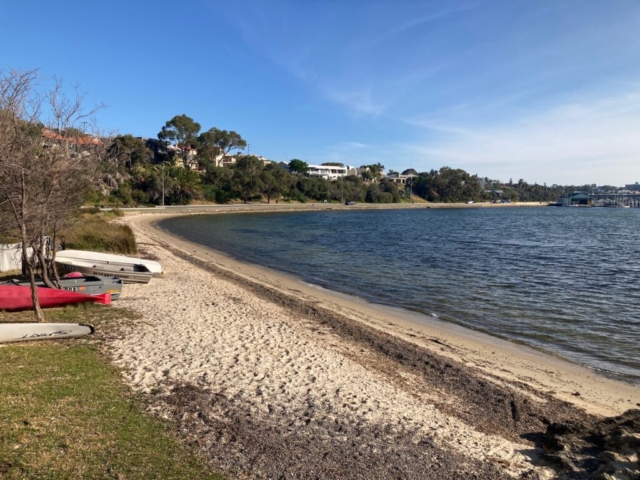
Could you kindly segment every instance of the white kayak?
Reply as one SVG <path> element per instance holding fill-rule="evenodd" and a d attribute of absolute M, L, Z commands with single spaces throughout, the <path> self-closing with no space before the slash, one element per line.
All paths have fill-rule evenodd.
<path fill-rule="evenodd" d="M 84 324 L 44 323 L 0 323 L 0 344 L 5 343 L 18 342 L 34 340 L 74 338 L 93 334 L 95 330 L 92 325 Z"/>
<path fill-rule="evenodd" d="M 78 260 L 95 264 L 101 263 L 106 264 L 144 265 L 151 273 L 162 273 L 162 267 L 158 262 L 150 260 L 132 257 L 96 252 L 76 250 L 62 250 L 57 252 L 56 253 L 56 259 L 65 260 Z"/>

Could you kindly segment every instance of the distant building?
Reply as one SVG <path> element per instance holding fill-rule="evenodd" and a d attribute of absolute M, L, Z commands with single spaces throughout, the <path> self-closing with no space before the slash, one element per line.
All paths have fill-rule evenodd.
<path fill-rule="evenodd" d="M 232 165 L 236 163 L 237 159 L 232 155 L 226 154 L 228 155 L 218 155 L 214 160 L 214 165 L 217 167 L 227 167 Z"/>
<path fill-rule="evenodd" d="M 102 141 L 96 137 L 88 135 L 67 135 L 65 131 L 48 129 L 49 128 L 43 128 L 41 134 L 45 139 L 45 144 L 49 141 L 58 141 L 80 147 L 93 146 L 97 146 L 102 145 Z"/>
<path fill-rule="evenodd" d="M 590 200 L 589 194 L 582 192 L 577 191 L 570 194 L 565 195 L 557 200 L 557 205 L 568 205 L 566 206 L 575 205 L 588 205 Z"/>
<path fill-rule="evenodd" d="M 237 163 L 237 157 L 233 155 L 229 154 L 219 155 L 214 159 L 214 165 L 217 167 L 228 167 Z M 268 164 L 273 163 L 272 161 L 267 159 L 263 156 L 254 155 L 258 160 L 262 161 L 264 165 Z M 235 154 L 238 155 L 238 153 Z"/>
<path fill-rule="evenodd" d="M 347 167 L 334 166 L 322 165 L 308 165 L 309 171 L 308 169 L 307 174 L 311 177 L 318 177 L 323 178 L 329 180 L 335 180 L 344 177 L 348 175 L 348 171 Z"/>
<path fill-rule="evenodd" d="M 156 164 L 164 162 L 169 158 L 169 152 L 166 144 L 158 139 L 154 138 L 136 137 L 144 142 L 146 147 L 152 152 L 152 163 Z"/>
<path fill-rule="evenodd" d="M 627 190 L 635 192 L 640 192 L 640 184 L 639 182 L 635 182 L 635 184 L 629 184 L 625 185 L 625 190 Z"/>
<path fill-rule="evenodd" d="M 289 167 L 289 164 L 285 162 L 282 161 L 278 163 L 278 166 L 284 170 L 290 173 L 291 173 L 291 171 Z"/>
<path fill-rule="evenodd" d="M 419 175 L 412 174 L 404 175 L 397 173 L 392 173 L 394 174 L 387 175 L 385 178 L 390 181 L 394 183 L 404 185 L 411 182 L 413 178 L 415 178 Z"/>

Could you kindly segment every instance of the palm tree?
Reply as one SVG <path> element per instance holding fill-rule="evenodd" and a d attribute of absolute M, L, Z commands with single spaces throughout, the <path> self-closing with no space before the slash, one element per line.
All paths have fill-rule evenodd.
<path fill-rule="evenodd" d="M 190 203 L 192 199 L 196 197 L 200 191 L 200 187 L 201 181 L 200 176 L 196 171 L 181 167 L 175 167 L 170 170 L 170 175 L 173 180 L 173 184 L 171 193 L 171 197 L 174 203 L 184 205 Z"/>

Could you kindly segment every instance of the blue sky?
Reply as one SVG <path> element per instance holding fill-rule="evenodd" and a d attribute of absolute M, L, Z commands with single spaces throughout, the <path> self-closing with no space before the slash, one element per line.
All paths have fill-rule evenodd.
<path fill-rule="evenodd" d="M 177 114 L 188 114 L 204 126 L 236 130 L 249 141 L 251 152 L 276 160 L 300 158 L 312 163 L 338 161 L 354 165 L 380 162 L 388 168 L 428 170 L 446 165 L 493 178 L 544 183 L 590 183 L 622 185 L 640 180 L 640 2 L 636 0 L 372 1 L 224 1 L 192 0 L 179 3 L 165 0 L 92 2 L 66 1 L 0 0 L 1 68 L 39 69 L 44 82 L 55 74 L 87 91 L 87 104 L 103 102 L 110 106 L 99 114 L 99 121 L 108 129 L 141 136 L 155 136 L 166 120 Z"/>

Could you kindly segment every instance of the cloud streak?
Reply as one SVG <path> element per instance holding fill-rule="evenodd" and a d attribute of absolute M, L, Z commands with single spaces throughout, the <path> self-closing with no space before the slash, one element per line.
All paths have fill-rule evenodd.
<path fill-rule="evenodd" d="M 409 123 L 423 128 L 428 132 L 438 132 L 438 140 L 404 146 L 409 149 L 430 160 L 422 162 L 421 168 L 428 168 L 430 162 L 449 164 L 492 177 L 501 177 L 507 172 L 514 177 L 531 179 L 539 182 L 615 184 L 619 185 L 640 179 L 640 85 L 633 90 L 614 96 L 596 97 L 590 96 L 514 120 L 485 127 L 481 125 L 461 127 L 455 124 L 451 125 L 441 121 L 414 119 Z"/>

